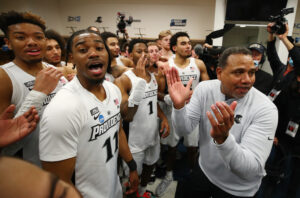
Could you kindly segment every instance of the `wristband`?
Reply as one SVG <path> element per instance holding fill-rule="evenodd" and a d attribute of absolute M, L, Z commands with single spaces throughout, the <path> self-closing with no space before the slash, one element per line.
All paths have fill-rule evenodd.
<path fill-rule="evenodd" d="M 130 172 L 138 170 L 137 169 L 137 165 L 134 159 L 133 159 L 128 162 L 126 162 L 129 168 Z"/>
<path fill-rule="evenodd" d="M 137 82 L 133 88 L 132 87 L 132 91 L 128 99 L 128 107 L 134 107 L 134 105 L 139 105 L 141 100 L 143 99 L 145 91 L 146 83 L 145 79 L 139 78 L 138 77 Z"/>
<path fill-rule="evenodd" d="M 171 99 L 169 94 L 168 94 L 164 96 L 164 101 L 167 105 L 171 106 L 173 103 Z"/>
<path fill-rule="evenodd" d="M 35 90 L 31 90 L 27 95 L 20 108 L 16 114 L 15 117 L 19 117 L 17 116 L 21 115 L 27 111 L 33 106 L 34 106 L 40 115 L 43 103 L 47 96 L 46 94 Z"/>

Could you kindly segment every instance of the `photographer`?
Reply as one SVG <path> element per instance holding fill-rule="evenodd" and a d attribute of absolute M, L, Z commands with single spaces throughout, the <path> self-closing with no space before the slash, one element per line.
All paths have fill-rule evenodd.
<path fill-rule="evenodd" d="M 287 197 L 292 198 L 297 197 L 297 192 L 299 195 L 300 183 L 300 173 L 299 169 L 300 161 L 300 132 L 299 134 L 300 114 L 300 52 L 298 48 L 296 48 L 288 38 L 288 25 L 285 23 L 285 32 L 282 34 L 273 33 L 272 28 L 275 23 L 269 23 L 267 29 L 269 33 L 267 52 L 269 61 L 273 72 L 274 86 L 269 96 L 274 102 L 278 109 L 279 117 L 278 126 L 275 134 L 274 143 L 271 154 L 266 164 L 269 169 L 271 174 L 264 178 L 260 191 L 260 197 Z M 285 45 L 289 52 L 289 56 L 287 64 L 283 64 L 278 57 L 275 47 L 275 37 L 278 37 Z M 278 166 L 280 169 L 276 175 L 272 172 L 273 168 L 275 171 Z"/>
<path fill-rule="evenodd" d="M 218 59 L 221 54 L 224 50 L 224 48 L 220 46 L 213 46 L 207 43 L 205 43 L 202 49 L 199 49 L 199 46 L 196 45 L 194 51 L 195 49 L 195 54 L 205 63 L 206 69 L 210 79 L 215 79 L 217 78 L 216 71 L 215 71 L 218 65 Z"/>
<path fill-rule="evenodd" d="M 267 48 L 267 54 L 273 74 L 273 87 L 271 91 L 268 96 L 273 102 L 283 89 L 289 85 L 292 79 L 293 74 L 291 74 L 291 71 L 293 71 L 295 67 L 299 67 L 300 65 L 300 52 L 298 48 L 294 47 L 293 43 L 290 41 L 294 40 L 292 38 L 287 36 L 288 34 L 289 29 L 287 24 L 285 25 L 286 29 L 286 31 L 282 34 L 277 34 L 273 33 L 271 29 L 274 25 L 274 23 L 269 23 L 267 27 L 267 31 L 269 32 Z M 282 63 L 279 58 L 275 47 L 276 37 L 278 37 L 284 44 L 289 52 L 289 55 L 288 60 L 286 64 Z"/>

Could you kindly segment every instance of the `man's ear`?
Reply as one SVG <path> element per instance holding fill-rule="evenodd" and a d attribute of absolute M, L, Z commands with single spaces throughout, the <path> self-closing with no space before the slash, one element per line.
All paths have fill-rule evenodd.
<path fill-rule="evenodd" d="M 221 67 L 217 67 L 216 70 L 217 77 L 220 81 L 221 77 L 222 69 Z"/>
<path fill-rule="evenodd" d="M 173 46 L 172 47 L 173 51 L 176 52 L 177 48 L 177 46 L 175 45 Z"/>
<path fill-rule="evenodd" d="M 11 51 L 12 49 L 11 43 L 8 38 L 5 37 L 4 39 L 5 43 L 8 47 Z"/>

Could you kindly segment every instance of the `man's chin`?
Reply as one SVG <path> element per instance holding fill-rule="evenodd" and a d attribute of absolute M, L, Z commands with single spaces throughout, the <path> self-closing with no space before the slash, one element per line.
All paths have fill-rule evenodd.
<path fill-rule="evenodd" d="M 30 64 L 35 64 L 41 62 L 42 62 L 42 58 L 37 58 L 39 59 L 31 59 L 24 62 L 26 62 Z"/>
<path fill-rule="evenodd" d="M 102 84 L 105 78 L 103 77 L 99 78 L 93 79 L 88 80 L 93 84 Z"/>

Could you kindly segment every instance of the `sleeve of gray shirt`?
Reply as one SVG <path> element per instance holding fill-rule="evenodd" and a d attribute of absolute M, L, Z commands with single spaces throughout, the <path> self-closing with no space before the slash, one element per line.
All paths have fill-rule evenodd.
<path fill-rule="evenodd" d="M 200 111 L 199 98 L 196 96 L 199 94 L 194 93 L 191 98 L 190 102 L 180 109 L 175 109 L 173 105 L 172 116 L 172 121 L 173 125 L 176 129 L 176 133 L 181 133 L 177 135 L 183 135 L 189 133 L 191 133 L 195 127 L 199 124 L 200 116 Z M 196 88 L 195 92 L 200 89 Z"/>
<path fill-rule="evenodd" d="M 257 112 L 256 113 L 255 118 L 250 125 L 242 138 L 241 143 L 237 143 L 233 135 L 229 133 L 228 137 L 224 143 L 220 145 L 216 144 L 218 151 L 227 167 L 233 172 L 243 178 L 247 178 L 258 175 L 263 176 L 265 172 L 264 169 L 265 163 L 270 153 L 273 143 L 275 133 L 278 121 L 278 115 L 276 107 L 270 107 L 264 108 Z"/>

